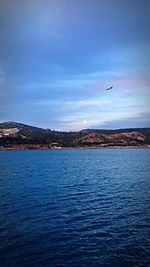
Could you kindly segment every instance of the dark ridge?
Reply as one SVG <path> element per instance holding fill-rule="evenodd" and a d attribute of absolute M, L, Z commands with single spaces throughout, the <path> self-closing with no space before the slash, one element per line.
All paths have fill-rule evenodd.
<path fill-rule="evenodd" d="M 16 122 L 9 121 L 11 122 L 6 122 L 0 123 L 0 147 L 3 148 L 8 147 L 13 147 L 17 146 L 22 145 L 22 148 L 29 146 L 37 148 L 43 147 L 47 148 L 58 147 L 92 147 L 119 146 L 123 147 L 130 146 L 139 146 L 150 145 L 150 128 L 133 128 L 117 129 L 113 130 L 109 129 L 85 129 L 80 131 L 72 132 L 54 131 L 56 130 L 45 129 Z"/>
<path fill-rule="evenodd" d="M 17 128 L 25 130 L 25 129 L 39 131 L 46 131 L 45 129 L 38 127 L 25 124 L 17 122 L 10 121 L 6 122 L 0 123 L 0 129 L 6 129 L 13 128 Z"/>

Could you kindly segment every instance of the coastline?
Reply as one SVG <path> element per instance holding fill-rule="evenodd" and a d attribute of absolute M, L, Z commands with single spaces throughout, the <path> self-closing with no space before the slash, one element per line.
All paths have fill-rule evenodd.
<path fill-rule="evenodd" d="M 150 148 L 150 145 L 143 145 L 139 146 L 89 146 L 81 147 L 83 146 L 73 147 L 45 147 L 47 146 L 42 147 L 36 146 L 38 147 L 34 146 L 23 146 L 7 147 L 0 147 L 0 151 L 5 151 L 12 150 L 10 151 L 19 150 L 76 150 L 93 149 L 135 149 Z"/>

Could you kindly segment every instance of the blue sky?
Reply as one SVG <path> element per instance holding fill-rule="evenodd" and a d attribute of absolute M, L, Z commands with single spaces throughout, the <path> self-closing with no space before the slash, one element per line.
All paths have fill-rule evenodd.
<path fill-rule="evenodd" d="M 111 128 L 150 127 L 150 110 L 149 106 L 150 100 L 150 60 L 150 32 L 149 28 L 150 22 L 150 0 L 128 0 L 124 1 L 120 0 L 44 0 L 16 1 L 0 0 L 0 102 L 0 121 L 10 120 L 58 130 L 78 130 L 86 128 Z M 106 88 L 113 85 L 112 90 L 106 92 Z"/>

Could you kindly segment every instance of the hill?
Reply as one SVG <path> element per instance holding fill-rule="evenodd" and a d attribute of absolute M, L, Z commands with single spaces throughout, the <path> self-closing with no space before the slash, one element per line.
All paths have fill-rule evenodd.
<path fill-rule="evenodd" d="M 28 148 L 48 148 L 83 147 L 94 147 L 98 148 L 105 147 L 142 147 L 146 147 L 150 146 L 150 128 L 140 128 L 118 129 L 114 130 L 96 129 L 86 129 L 76 132 L 69 132 L 53 131 L 49 129 L 44 129 L 33 126 L 27 125 L 21 123 L 13 122 L 5 122 L 0 124 L 0 149 L 15 148 L 25 149 Z"/>

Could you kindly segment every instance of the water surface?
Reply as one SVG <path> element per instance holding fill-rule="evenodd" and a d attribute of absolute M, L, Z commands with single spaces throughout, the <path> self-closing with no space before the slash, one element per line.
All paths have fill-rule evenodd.
<path fill-rule="evenodd" d="M 150 213 L 149 209 L 150 197 L 150 149 L 108 149 L 94 150 L 87 149 L 83 150 L 48 150 L 42 151 L 38 150 L 22 151 L 0 151 L 0 231 L 1 238 L 0 247 L 0 267 L 44 267 L 55 267 L 59 266 L 74 267 L 86 266 L 93 267 L 103 266 L 112 267 L 146 267 L 150 266 Z"/>

